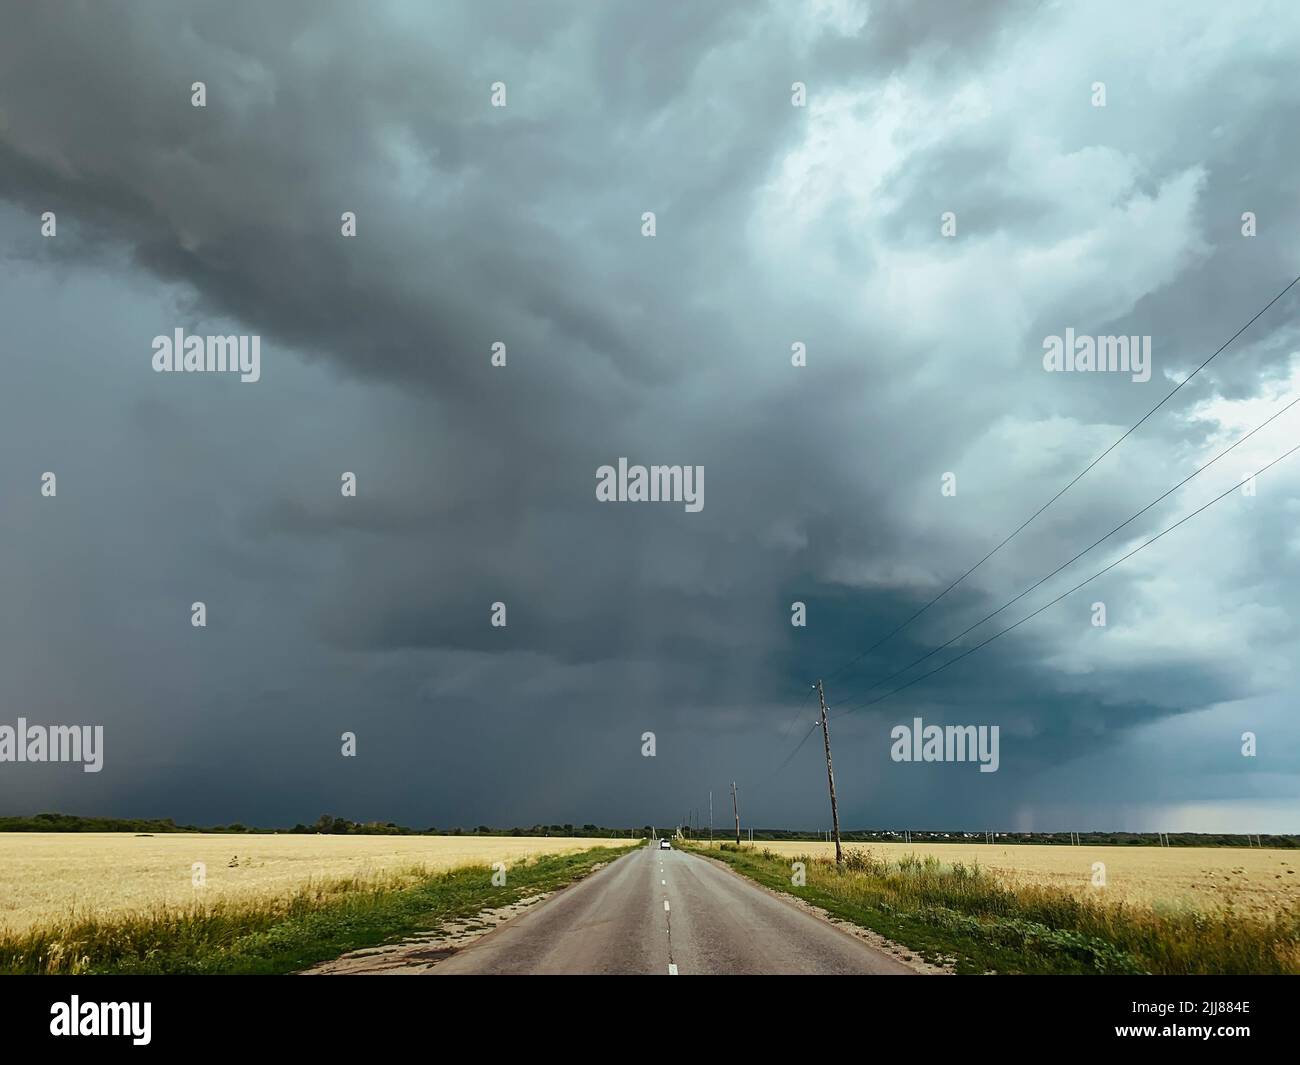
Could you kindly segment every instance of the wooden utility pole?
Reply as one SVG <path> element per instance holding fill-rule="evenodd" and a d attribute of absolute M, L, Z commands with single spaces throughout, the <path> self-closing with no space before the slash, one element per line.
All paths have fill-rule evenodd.
<path fill-rule="evenodd" d="M 741 843 L 740 824 L 738 812 L 738 805 L 736 789 L 736 785 L 734 781 L 732 782 L 733 811 L 735 818 L 736 842 L 739 847 Z"/>
<path fill-rule="evenodd" d="M 823 683 L 819 678 L 817 685 L 821 714 L 821 725 L 823 733 L 833 825 L 836 856 L 836 865 L 841 865 L 843 860 L 835 785 L 833 773 L 828 726 L 827 709 L 824 697 Z"/>

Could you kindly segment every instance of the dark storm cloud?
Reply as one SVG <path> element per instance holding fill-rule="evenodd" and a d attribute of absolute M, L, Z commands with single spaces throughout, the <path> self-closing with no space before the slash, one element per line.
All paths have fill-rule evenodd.
<path fill-rule="evenodd" d="M 13 512 L 6 569 L 24 591 L 25 617 L 9 619 L 11 701 L 49 711 L 101 703 L 138 778 L 104 783 L 115 801 L 223 821 L 305 820 L 319 810 L 417 821 L 644 820 L 676 814 L 679 794 L 766 775 L 809 724 L 794 708 L 810 679 L 876 642 L 1013 529 L 1295 275 L 1294 146 L 1281 132 L 1300 104 L 1272 37 L 1298 31 L 1281 7 L 1238 21 L 1205 13 L 1190 44 L 1173 29 L 1176 11 L 1129 14 L 1119 41 L 1098 14 L 1027 5 L 804 5 L 9 5 L 0 42 L 0 176 L 13 355 L 10 495 L 55 463 L 102 490 L 61 490 L 63 525 L 31 503 Z M 1286 513 L 1289 481 L 1252 503 L 1249 519 L 1204 521 L 1170 553 L 1129 568 L 905 694 L 842 719 L 840 756 L 850 819 L 1002 817 L 1042 800 L 1033 774 L 1120 744 L 1136 726 L 1282 687 L 1296 636 L 1286 605 L 1296 572 Z M 832 700 L 848 706 L 1141 507 L 1238 434 L 1231 400 L 1261 403 L 1291 381 L 1293 301 L 1287 300 L 1113 458 L 917 624 L 836 680 Z M 998 779 L 902 778 L 886 757 L 888 725 L 915 712 L 950 721 L 1003 720 L 1007 750 Z M 219 390 L 147 374 L 149 339 L 182 324 L 195 332 L 259 332 L 266 342 L 262 383 Z M 1064 330 L 1153 335 L 1158 357 L 1151 383 L 1043 373 L 1041 339 Z M 594 470 L 619 458 L 705 465 L 706 509 L 597 504 Z M 773 821 L 821 817 L 822 798 L 790 772 L 766 781 L 754 815 Z M 53 682 L 39 646 L 61 627 L 87 676 Z M 205 596 L 217 620 L 198 646 L 176 619 Z M 334 736 L 359 728 L 368 757 L 340 776 Z M 96 802 L 81 781 L 6 802 Z M 1236 456 L 1202 491 L 1218 490 L 1277 452 Z M 1145 539 L 1182 514 L 1176 501 L 1125 531 Z M 1112 607 L 1106 644 L 1087 621 L 1094 597 Z M 1008 625 L 1064 587 L 1065 577 L 996 621 Z M 59 212 L 58 242 L 35 236 L 41 211 Z M 337 496 L 340 470 L 358 472 L 359 498 Z M 660 733 L 659 758 L 639 758 L 642 730 Z M 809 604 L 810 628 L 790 628 L 791 601 Z M 494 600 L 509 604 L 508 629 L 487 625 Z M 494 340 L 509 345 L 508 369 L 488 366 Z M 809 108 L 790 107 L 791 82 L 808 83 Z M 959 238 L 939 236 L 940 213 L 958 214 Z M 1089 106 L 1092 81 L 1109 83 L 1108 107 Z M 809 367 L 789 367 L 792 341 L 808 344 Z M 357 212 L 358 238 L 339 236 L 341 212 Z M 1258 238 L 1239 235 L 1243 210 L 1260 216 Z M 58 313 L 60 284 L 77 293 L 74 315 Z M 194 80 L 207 83 L 207 109 L 189 106 Z M 642 211 L 657 212 L 656 239 L 640 236 Z M 496 80 L 507 83 L 509 106 L 488 106 Z M 955 499 L 937 491 L 946 471 L 959 474 Z M 112 548 L 83 550 L 87 527 Z"/>

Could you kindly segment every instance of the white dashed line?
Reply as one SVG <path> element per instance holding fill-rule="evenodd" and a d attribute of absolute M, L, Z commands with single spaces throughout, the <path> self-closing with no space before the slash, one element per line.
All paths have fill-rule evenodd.
<path fill-rule="evenodd" d="M 665 912 L 669 912 L 670 908 L 669 901 L 665 899 L 664 902 L 664 908 Z"/>
<path fill-rule="evenodd" d="M 662 880 L 661 878 L 661 884 L 662 886 L 666 886 L 666 880 Z"/>
<path fill-rule="evenodd" d="M 677 965 L 673 963 L 669 963 L 668 970 L 668 975 L 678 975 L 678 969 Z"/>

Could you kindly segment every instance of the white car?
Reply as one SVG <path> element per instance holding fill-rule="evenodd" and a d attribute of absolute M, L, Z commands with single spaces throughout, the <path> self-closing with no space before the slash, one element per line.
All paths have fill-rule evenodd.
<path fill-rule="evenodd" d="M 659 849 L 671 849 L 671 844 L 668 839 L 664 838 L 659 841 Z"/>

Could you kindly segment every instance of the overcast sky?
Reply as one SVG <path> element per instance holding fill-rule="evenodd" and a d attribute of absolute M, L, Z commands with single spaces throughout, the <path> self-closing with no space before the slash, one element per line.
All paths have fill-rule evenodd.
<path fill-rule="evenodd" d="M 911 672 L 871 686 L 958 634 L 1170 488 L 1300 393 L 1300 284 L 1001 551 L 902 632 L 837 674 L 996 546 L 1300 274 L 1299 16 L 1291 4 L 535 3 L 2 3 L 0 30 L 0 721 L 104 725 L 104 768 L 0 764 L 0 813 L 49 811 L 272 825 L 337 815 L 418 825 L 675 822 L 691 808 L 726 825 L 734 778 L 745 824 L 822 827 L 830 820 L 811 680 L 826 676 L 841 817 L 845 827 L 1299 831 L 1300 456 L 1283 463 L 1006 636 L 891 698 L 853 710 L 1018 620 L 1300 443 L 1300 408 L 1287 413 L 1054 579 Z M 151 340 L 176 331 L 261 336 L 261 379 L 153 372 Z M 912 721 L 1000 726 L 1000 769 L 891 761 L 890 729 Z M 705 467 L 705 506 L 597 501 L 595 471 L 619 460 Z M 1151 377 L 1044 370 L 1043 339 L 1065 333 L 1151 337 Z"/>

